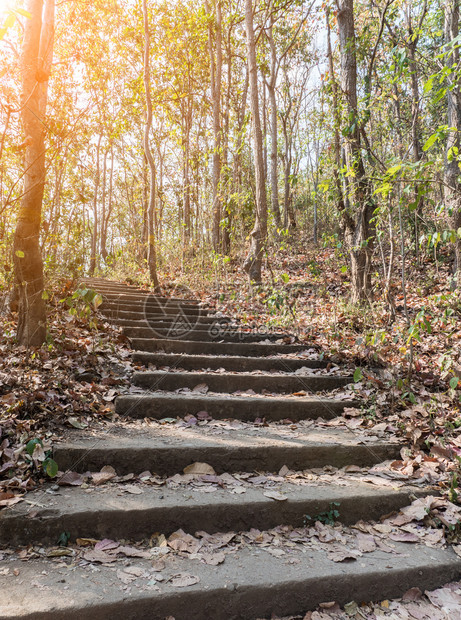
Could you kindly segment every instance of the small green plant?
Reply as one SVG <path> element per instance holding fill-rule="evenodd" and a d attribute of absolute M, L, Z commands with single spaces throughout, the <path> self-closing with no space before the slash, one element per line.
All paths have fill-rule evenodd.
<path fill-rule="evenodd" d="M 60 300 L 61 303 L 65 303 L 69 308 L 69 314 L 89 323 L 90 328 L 96 329 L 97 325 L 94 316 L 94 311 L 102 304 L 103 300 L 101 295 L 92 289 L 84 288 L 78 288 L 72 295 Z"/>
<path fill-rule="evenodd" d="M 26 446 L 26 451 L 32 461 L 37 469 L 41 468 L 48 477 L 53 478 L 58 474 L 58 464 L 51 457 L 52 452 L 51 449 L 45 450 L 42 440 L 38 438 L 30 439 Z"/>
<path fill-rule="evenodd" d="M 338 502 L 331 502 L 329 506 L 329 510 L 320 513 L 312 517 L 309 515 L 304 515 L 304 524 L 305 526 L 309 525 L 318 521 L 327 525 L 333 525 L 339 519 L 340 515 L 339 511 L 340 503 Z"/>

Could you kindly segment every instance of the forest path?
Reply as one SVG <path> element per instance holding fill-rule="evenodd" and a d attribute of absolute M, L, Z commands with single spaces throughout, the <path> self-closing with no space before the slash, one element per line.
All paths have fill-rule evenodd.
<path fill-rule="evenodd" d="M 411 588 L 432 589 L 460 577 L 461 559 L 442 544 L 435 528 L 427 547 L 412 523 L 411 515 L 431 508 L 435 491 L 427 486 L 412 486 L 379 475 L 400 453 L 402 446 L 396 439 L 370 435 L 345 420 L 360 404 L 354 397 L 350 375 L 286 333 L 260 333 L 249 330 L 230 317 L 214 315 L 197 301 L 155 296 L 128 285 L 96 279 L 85 282 L 104 296 L 100 311 L 123 328 L 135 348 L 132 386 L 115 401 L 120 421 L 111 431 L 92 435 L 76 429 L 73 438 L 55 446 L 54 455 L 70 486 L 52 485 L 29 494 L 26 501 L 0 513 L 0 545 L 42 545 L 44 550 L 26 563 L 13 555 L 0 563 L 1 618 L 98 618 L 248 619 L 302 614 L 328 600 L 339 603 L 399 597 Z M 82 483 L 83 472 L 100 471 L 97 487 Z M 62 536 L 69 539 L 69 546 L 47 551 Z"/>

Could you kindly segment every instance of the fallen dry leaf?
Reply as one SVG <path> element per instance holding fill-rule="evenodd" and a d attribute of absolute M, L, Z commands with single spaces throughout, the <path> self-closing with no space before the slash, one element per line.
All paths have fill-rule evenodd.
<path fill-rule="evenodd" d="M 206 463 L 196 462 L 184 468 L 183 473 L 189 475 L 217 475 L 213 467 Z"/>
<path fill-rule="evenodd" d="M 120 545 L 119 543 L 109 539 L 104 539 L 102 540 L 97 542 L 95 545 L 94 549 L 97 551 L 105 551 L 117 549 Z"/>
<path fill-rule="evenodd" d="M 13 505 L 21 501 L 22 501 L 23 497 L 9 492 L 0 492 L 0 507 L 8 507 Z"/>
<path fill-rule="evenodd" d="M 279 501 L 284 501 L 288 499 L 286 496 L 279 492 L 274 490 L 268 490 L 263 493 L 263 495 L 271 499 L 273 499 Z"/>
<path fill-rule="evenodd" d="M 83 558 L 89 562 L 94 563 L 92 562 L 101 563 L 110 563 L 116 561 L 116 555 L 109 555 L 103 551 L 93 550 L 88 551 L 84 553 Z"/>
<path fill-rule="evenodd" d="M 206 564 L 214 566 L 218 565 L 224 562 L 225 560 L 225 555 L 222 551 L 217 553 L 208 554 L 204 554 L 203 553 L 202 558 Z"/>
<path fill-rule="evenodd" d="M 76 472 L 68 471 L 61 476 L 58 481 L 58 485 L 63 486 L 80 486 L 84 481 L 84 477 L 80 474 Z"/>
<path fill-rule="evenodd" d="M 104 466 L 99 472 L 91 474 L 92 481 L 95 485 L 99 485 L 109 481 L 117 476 L 116 472 L 114 468 L 110 466 Z"/>
<path fill-rule="evenodd" d="M 200 582 L 200 577 L 192 575 L 188 573 L 180 573 L 173 576 L 170 580 L 171 585 L 175 587 L 187 587 L 196 584 Z"/>
<path fill-rule="evenodd" d="M 356 538 L 357 546 L 360 551 L 364 553 L 372 552 L 376 550 L 376 543 L 374 538 L 372 535 L 361 533 L 357 533 Z"/>

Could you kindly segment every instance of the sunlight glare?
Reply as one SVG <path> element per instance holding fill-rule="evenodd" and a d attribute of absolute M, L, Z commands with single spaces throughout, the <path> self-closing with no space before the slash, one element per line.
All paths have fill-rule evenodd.
<path fill-rule="evenodd" d="M 18 4 L 17 1 L 11 0 L 0 0 L 0 16 L 4 17 L 2 16 L 10 9 L 16 8 Z"/>

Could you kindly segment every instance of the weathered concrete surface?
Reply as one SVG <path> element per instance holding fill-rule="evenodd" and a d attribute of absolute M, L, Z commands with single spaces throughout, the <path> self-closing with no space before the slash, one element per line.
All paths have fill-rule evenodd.
<path fill-rule="evenodd" d="M 196 354 L 215 355 L 229 355 L 250 356 L 255 357 L 268 355 L 298 353 L 305 351 L 309 348 L 308 345 L 295 344 L 255 343 L 237 343 L 215 342 L 207 342 L 166 339 L 131 339 L 132 348 L 139 351 L 148 351 L 153 352 L 162 351 L 166 353 Z"/>
<path fill-rule="evenodd" d="M 292 372 L 302 368 L 325 368 L 328 364 L 328 360 L 314 360 L 301 357 L 294 358 L 285 356 L 273 357 L 269 356 L 265 357 L 236 356 L 228 355 L 196 355 L 173 353 L 150 352 L 134 351 L 132 358 L 135 363 L 147 365 L 151 364 L 161 368 L 166 366 L 191 370 L 209 369 L 213 370 L 224 368 L 229 371 L 240 372 L 245 372 L 257 370 L 266 371 L 273 371 Z"/>
<path fill-rule="evenodd" d="M 131 300 L 131 298 L 144 299 L 147 297 L 160 300 L 169 301 L 176 301 L 197 304 L 201 304 L 200 300 L 188 297 L 180 297 L 160 295 L 146 289 L 133 285 L 120 282 L 106 280 L 101 278 L 81 278 L 80 285 L 89 288 L 93 288 L 103 295 L 103 297 L 114 298 L 126 296 Z"/>
<path fill-rule="evenodd" d="M 141 495 L 123 491 L 123 485 L 109 485 L 91 488 L 90 492 L 79 487 L 69 488 L 63 487 L 55 496 L 41 490 L 28 493 L 27 502 L 22 502 L 0 513 L 0 545 L 25 545 L 33 543 L 56 544 L 61 532 L 69 532 L 72 541 L 82 537 L 138 540 L 149 537 L 157 531 L 167 535 L 179 529 L 192 533 L 201 530 L 211 533 L 233 530 L 238 531 L 254 528 L 262 530 L 281 525 L 304 526 L 306 514 L 312 517 L 330 509 L 333 502 L 339 504 L 339 520 L 346 524 L 356 523 L 365 513 L 368 520 L 375 520 L 410 503 L 410 496 L 423 494 L 421 490 L 411 487 L 396 489 L 382 488 L 362 483 L 354 483 L 344 487 L 334 485 L 304 486 L 285 483 L 279 489 L 287 499 L 281 502 L 267 497 L 263 493 L 269 489 L 248 488 L 244 494 L 234 494 L 227 490 L 216 489 L 210 494 L 186 485 L 177 489 L 143 486 Z"/>
<path fill-rule="evenodd" d="M 159 338 L 163 339 L 172 338 L 184 340 L 203 341 L 246 342 L 260 342 L 264 340 L 277 340 L 286 336 L 286 334 L 280 333 L 273 333 L 261 334 L 257 332 L 246 331 L 234 328 L 230 329 L 226 328 L 222 329 L 219 325 L 211 325 L 208 327 L 192 326 L 188 329 L 173 322 L 170 326 L 159 326 L 157 320 L 146 327 L 126 327 L 122 330 L 130 338 Z"/>
<path fill-rule="evenodd" d="M 321 398 L 236 396 L 230 395 L 203 395 L 191 393 L 173 394 L 157 392 L 150 394 L 136 394 L 120 396 L 116 399 L 115 409 L 118 414 L 136 418 L 149 417 L 159 419 L 166 417 L 194 414 L 204 411 L 216 419 L 231 418 L 249 421 L 253 421 L 257 418 L 266 418 L 273 421 L 287 419 L 294 421 L 306 419 L 315 419 L 319 417 L 330 419 L 335 417 L 343 411 L 345 407 L 354 407 L 358 405 L 357 401 Z"/>
<path fill-rule="evenodd" d="M 116 319 L 110 320 L 112 324 L 122 327 L 144 327 L 159 326 L 170 327 L 177 322 L 174 316 L 167 316 L 156 319 L 152 319 L 148 320 L 144 318 L 140 320 L 126 319 Z M 192 324 L 197 328 L 202 329 L 206 329 L 213 325 L 218 328 L 222 327 L 223 328 L 239 327 L 239 324 L 228 317 L 200 316 Z"/>
<path fill-rule="evenodd" d="M 108 302 L 104 301 L 99 307 L 98 310 L 103 313 L 111 316 L 120 314 L 127 312 L 134 315 L 138 314 L 145 315 L 182 315 L 194 317 L 201 315 L 207 316 L 207 312 L 197 306 L 178 306 L 172 303 L 170 304 L 151 304 L 144 306 L 141 304 L 121 304 L 113 302 Z"/>
<path fill-rule="evenodd" d="M 107 290 L 101 293 L 104 301 L 120 303 L 132 303 L 137 304 L 152 300 L 157 303 L 175 303 L 183 305 L 197 306 L 204 307 L 204 305 L 199 300 L 174 297 L 169 297 L 161 296 L 147 292 L 142 292 L 130 291 L 124 292 Z"/>
<path fill-rule="evenodd" d="M 303 390 L 308 393 L 325 390 L 331 390 L 343 387 L 352 382 L 352 377 L 348 377 L 336 375 L 305 375 L 261 374 L 257 375 L 244 373 L 209 373 L 149 371 L 145 372 L 135 372 L 132 377 L 133 384 L 147 389 L 151 389 L 172 391 L 184 387 L 192 389 L 199 384 L 206 384 L 211 392 L 230 392 L 252 390 L 258 393 L 265 391 L 269 393 L 292 393 Z"/>
<path fill-rule="evenodd" d="M 267 429 L 259 429 L 258 435 L 236 431 L 229 431 L 218 436 L 204 434 L 201 427 L 180 428 L 166 425 L 160 429 L 147 429 L 131 434 L 117 433 L 85 436 L 54 445 L 54 457 L 62 471 L 70 470 L 79 472 L 98 471 L 105 465 L 112 465 L 119 475 L 131 473 L 138 474 L 147 470 L 162 475 L 173 475 L 181 472 L 190 463 L 206 460 L 218 473 L 245 471 L 268 471 L 276 473 L 285 465 L 296 472 L 309 468 L 319 468 L 329 465 L 340 468 L 350 464 L 361 466 L 370 466 L 384 461 L 398 458 L 402 443 L 383 440 L 363 442 L 349 431 L 336 429 L 297 431 L 294 437 L 281 437 Z"/>
<path fill-rule="evenodd" d="M 170 616 L 178 620 L 252 620 L 263 617 L 303 614 L 322 602 L 335 601 L 342 605 L 350 601 L 380 600 L 398 597 L 412 587 L 431 590 L 459 578 L 461 571 L 461 559 L 450 550 L 426 548 L 412 545 L 396 544 L 397 555 L 376 551 L 364 555 L 353 563 L 336 563 L 329 560 L 323 552 L 310 550 L 278 559 L 261 550 L 240 550 L 233 555 L 228 554 L 223 564 L 209 567 L 197 561 L 166 557 L 162 581 L 157 581 L 150 560 L 137 560 L 133 563 L 145 573 L 127 587 L 116 577 L 116 571 L 133 562 L 118 563 L 114 566 L 98 566 L 96 570 L 43 560 L 25 562 L 15 561 L 1 564 L 1 568 L 9 567 L 10 575 L 0 576 L 0 618 L 13 620 L 162 620 Z M 183 588 L 173 587 L 171 577 L 180 573 L 187 573 L 201 579 L 197 584 Z M 16 578 L 13 574 L 14 568 L 20 572 Z"/>

